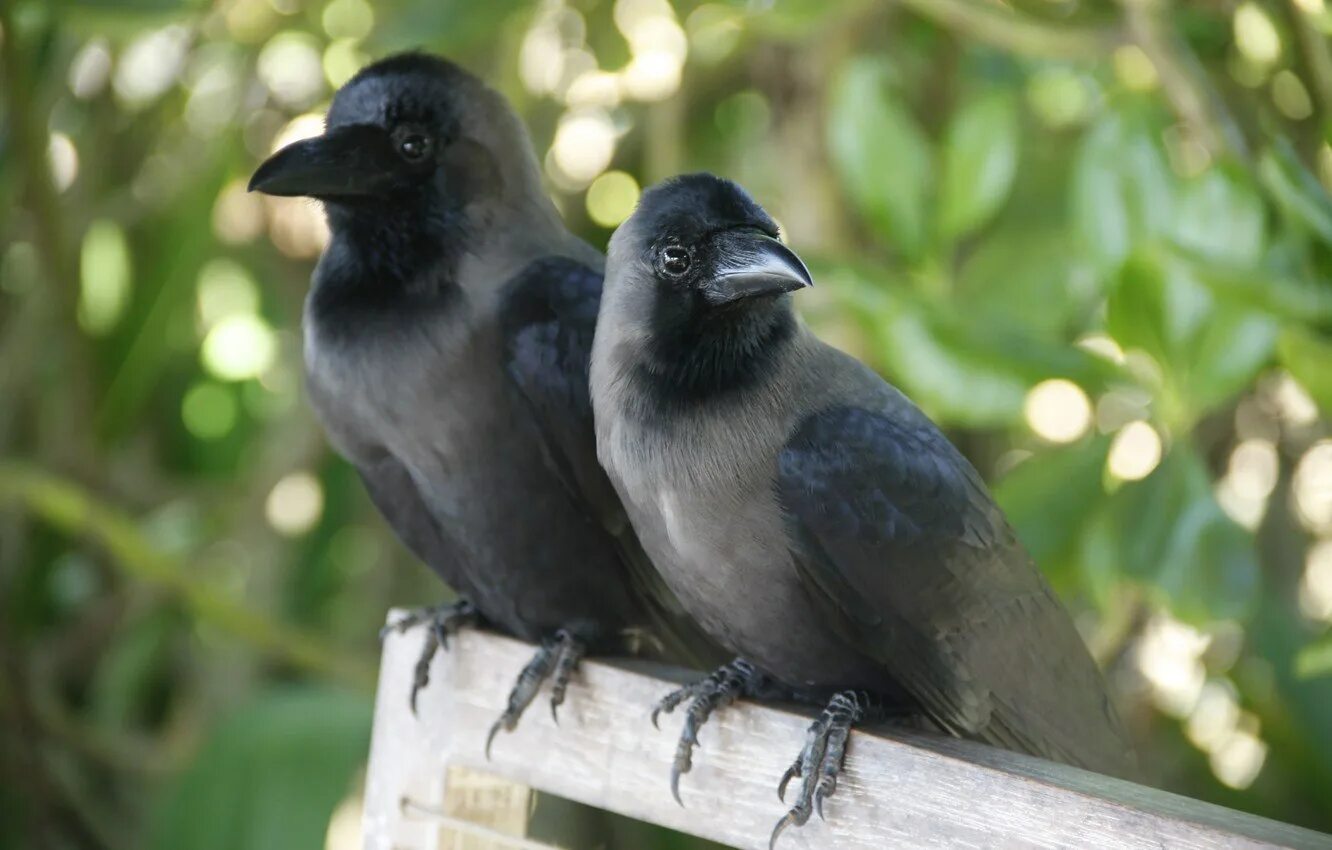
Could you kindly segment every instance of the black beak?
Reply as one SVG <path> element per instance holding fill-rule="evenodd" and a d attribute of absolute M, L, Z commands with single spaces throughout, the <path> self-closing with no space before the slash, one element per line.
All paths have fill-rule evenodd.
<path fill-rule="evenodd" d="M 759 231 L 750 229 L 736 229 L 719 232 L 712 240 L 718 258 L 710 285 L 705 288 L 705 297 L 716 307 L 756 297 L 787 293 L 814 285 L 809 271 L 801 260 L 781 242 Z"/>
<path fill-rule="evenodd" d="M 329 130 L 323 135 L 295 142 L 283 148 L 263 163 L 252 176 L 247 189 L 277 196 L 306 196 L 318 198 L 361 197 L 379 194 L 391 189 L 396 182 L 402 163 L 394 154 L 389 133 L 382 128 L 372 125 L 349 125 Z"/>

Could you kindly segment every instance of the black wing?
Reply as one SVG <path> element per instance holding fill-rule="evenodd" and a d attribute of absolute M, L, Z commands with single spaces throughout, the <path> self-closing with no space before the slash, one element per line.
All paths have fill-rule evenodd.
<path fill-rule="evenodd" d="M 542 434 L 547 460 L 571 494 L 594 510 L 601 523 L 613 531 L 627 526 L 627 520 L 611 483 L 597 461 L 594 424 L 589 385 L 590 358 L 600 300 L 602 274 L 581 263 L 564 257 L 551 257 L 534 262 L 509 284 L 501 310 L 501 329 L 505 347 L 504 363 L 508 376 L 530 408 Z"/>
<path fill-rule="evenodd" d="M 507 375 L 530 409 L 540 432 L 547 463 L 564 484 L 571 497 L 614 537 L 636 591 L 652 618 L 657 638 L 665 642 L 667 658 L 705 666 L 723 656 L 686 617 L 643 552 L 617 494 L 597 459 L 594 418 L 589 386 L 590 359 L 600 301 L 602 273 L 570 258 L 550 257 L 532 263 L 507 287 L 500 314 Z"/>
<path fill-rule="evenodd" d="M 800 548 L 795 559 L 811 594 L 848 639 L 880 662 L 942 728 L 999 745 L 1122 776 L 1133 772 L 1131 750 L 1095 665 L 1069 617 L 1019 543 L 973 467 L 924 416 L 904 403 L 877 412 L 845 406 L 813 415 L 801 424 L 779 457 L 778 488 Z"/>
<path fill-rule="evenodd" d="M 435 571 L 455 592 L 459 592 L 456 570 L 450 568 L 459 562 L 461 553 L 458 547 L 441 527 L 426 504 L 406 467 L 390 454 L 385 453 L 379 460 L 358 462 L 356 468 L 373 502 L 401 542 L 420 560 Z"/>

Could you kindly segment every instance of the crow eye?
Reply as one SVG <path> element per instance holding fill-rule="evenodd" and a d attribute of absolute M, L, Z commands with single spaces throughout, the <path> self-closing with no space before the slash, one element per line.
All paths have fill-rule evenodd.
<path fill-rule="evenodd" d="M 418 162 L 422 160 L 429 154 L 431 146 L 430 141 L 425 135 L 415 133 L 404 136 L 399 142 L 399 152 L 407 161 Z"/>
<path fill-rule="evenodd" d="M 676 245 L 665 247 L 662 252 L 662 267 L 665 272 L 674 276 L 682 275 L 690 269 L 691 259 L 689 251 L 683 247 Z"/>

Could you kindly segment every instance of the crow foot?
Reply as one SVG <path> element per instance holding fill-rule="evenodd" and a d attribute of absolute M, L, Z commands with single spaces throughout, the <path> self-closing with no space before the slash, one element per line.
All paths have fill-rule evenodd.
<path fill-rule="evenodd" d="M 442 648 L 447 652 L 449 637 L 464 627 L 474 625 L 478 620 L 478 614 L 475 608 L 469 601 L 463 599 L 455 602 L 414 609 L 395 622 L 385 626 L 380 630 L 379 637 L 382 642 L 392 631 L 401 634 L 419 625 L 429 625 L 424 645 L 415 666 L 409 703 L 414 716 L 416 712 L 418 692 L 429 683 L 430 665 L 437 651 Z"/>
<path fill-rule="evenodd" d="M 866 692 L 844 691 L 834 695 L 820 715 L 810 726 L 803 749 L 781 780 L 778 787 L 779 798 L 783 799 L 789 781 L 797 777 L 802 780 L 794 805 L 776 825 L 770 837 L 769 850 L 774 847 L 779 836 L 789 826 L 803 826 L 815 810 L 823 820 L 823 801 L 834 793 L 845 755 L 850 730 L 855 724 L 878 715 L 877 702 Z"/>
<path fill-rule="evenodd" d="M 506 709 L 492 726 L 486 739 L 485 754 L 489 760 L 492 742 L 500 731 L 512 731 L 526 709 L 536 697 L 542 683 L 548 679 L 552 680 L 551 713 L 558 724 L 557 709 L 564 701 L 569 681 L 586 651 L 586 646 L 566 630 L 560 630 L 551 638 L 545 639 L 528 664 L 524 667 L 510 693 Z"/>
<path fill-rule="evenodd" d="M 683 805 L 679 790 L 680 776 L 692 769 L 692 750 L 698 743 L 698 731 L 706 722 L 714 710 L 729 705 L 742 695 L 754 695 L 765 682 L 765 678 L 745 659 L 735 659 L 712 672 L 705 678 L 673 691 L 658 702 L 652 712 L 652 724 L 658 728 L 659 714 L 669 713 L 687 700 L 689 704 L 673 761 L 670 780 L 672 795 L 678 804 Z"/>

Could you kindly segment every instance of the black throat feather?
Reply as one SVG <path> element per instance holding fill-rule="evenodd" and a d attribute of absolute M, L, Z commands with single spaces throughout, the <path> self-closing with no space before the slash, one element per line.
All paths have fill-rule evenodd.
<path fill-rule="evenodd" d="M 756 386 L 775 374 L 778 360 L 795 335 L 796 320 L 786 295 L 718 311 L 704 311 L 693 305 L 686 307 L 674 298 L 659 298 L 646 360 L 638 366 L 639 376 L 647 388 L 652 404 L 684 409 Z"/>
<path fill-rule="evenodd" d="M 448 306 L 459 294 L 455 276 L 469 233 L 461 211 L 425 205 L 333 201 L 327 204 L 332 239 L 318 268 L 310 298 L 310 311 L 323 329 L 333 333 L 383 321 L 399 322 L 406 316 L 428 313 Z"/>

